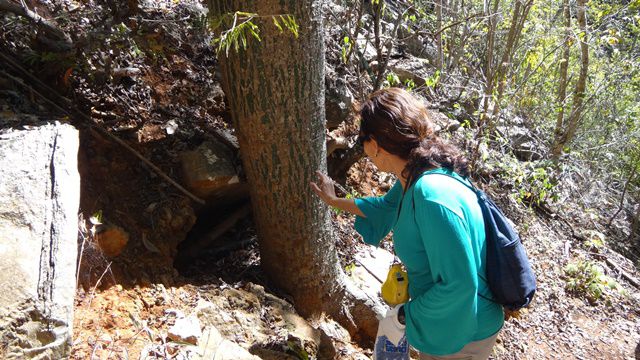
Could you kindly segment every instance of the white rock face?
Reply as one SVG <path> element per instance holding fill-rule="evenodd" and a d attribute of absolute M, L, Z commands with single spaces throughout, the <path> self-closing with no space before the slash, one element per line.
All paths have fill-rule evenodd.
<path fill-rule="evenodd" d="M 198 343 L 198 339 L 201 337 L 202 333 L 199 320 L 196 316 L 190 316 L 188 317 L 183 317 L 176 319 L 175 324 L 169 329 L 168 336 L 171 340 L 178 341 L 189 343 L 195 345 Z"/>
<path fill-rule="evenodd" d="M 40 359 L 58 359 L 68 356 L 72 334 L 73 312 L 73 303 L 76 285 L 75 275 L 77 252 L 77 218 L 80 194 L 80 178 L 77 169 L 77 156 L 79 144 L 78 130 L 69 125 L 55 123 L 27 130 L 8 130 L 0 133 L 0 282 L 0 358 L 7 359 L 35 358 Z"/>
<path fill-rule="evenodd" d="M 237 344 L 223 337 L 214 325 L 206 328 L 200 341 L 201 342 L 198 354 L 195 358 L 204 360 L 207 359 L 232 360 L 258 360 L 261 358 L 253 355 Z"/>

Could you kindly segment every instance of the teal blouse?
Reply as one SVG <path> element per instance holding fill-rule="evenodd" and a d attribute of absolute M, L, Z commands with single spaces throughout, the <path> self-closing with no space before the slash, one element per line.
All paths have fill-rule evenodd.
<path fill-rule="evenodd" d="M 468 343 L 492 336 L 502 327 L 504 320 L 501 306 L 479 296 L 491 297 L 488 285 L 477 275 L 486 273 L 485 255 L 486 251 L 484 223 L 475 193 L 456 180 L 444 175 L 424 175 L 445 173 L 460 177 L 452 171 L 441 168 L 425 172 L 404 194 L 399 180 L 385 196 L 356 199 L 356 204 L 366 217 L 356 217 L 355 227 L 366 243 L 377 246 L 392 229 L 395 252 L 408 271 L 410 301 L 405 306 L 407 338 L 410 344 L 422 352 L 434 355 L 446 355 L 458 352 Z"/>

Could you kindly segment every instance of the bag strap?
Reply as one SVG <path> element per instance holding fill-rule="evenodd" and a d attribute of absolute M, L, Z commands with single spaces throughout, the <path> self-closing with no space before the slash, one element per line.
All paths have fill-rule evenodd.
<path fill-rule="evenodd" d="M 393 257 L 391 266 L 395 265 L 396 264 L 401 264 L 401 262 L 396 253 L 395 248 L 395 243 L 393 240 L 392 249 Z M 399 204 L 396 219 L 396 223 L 398 222 L 402 207 L 402 206 L 404 199 L 405 194 L 403 191 L 402 197 Z"/>

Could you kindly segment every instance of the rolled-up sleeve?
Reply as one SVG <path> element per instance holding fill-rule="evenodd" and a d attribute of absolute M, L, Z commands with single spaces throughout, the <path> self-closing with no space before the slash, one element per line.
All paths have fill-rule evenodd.
<path fill-rule="evenodd" d="M 392 229 L 397 219 L 397 211 L 403 192 L 401 184 L 398 180 L 391 189 L 383 197 L 373 197 L 359 198 L 354 201 L 356 205 L 366 217 L 356 216 L 355 229 L 363 238 L 364 242 L 371 245 L 378 246 L 380 242 Z"/>

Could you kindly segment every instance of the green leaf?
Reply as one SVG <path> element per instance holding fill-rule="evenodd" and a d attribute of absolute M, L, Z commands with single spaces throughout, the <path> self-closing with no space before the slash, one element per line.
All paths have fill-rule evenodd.
<path fill-rule="evenodd" d="M 280 24 L 278 20 L 278 17 L 274 16 L 272 19 L 274 24 L 278 29 L 281 33 L 285 31 L 284 30 Z"/>

